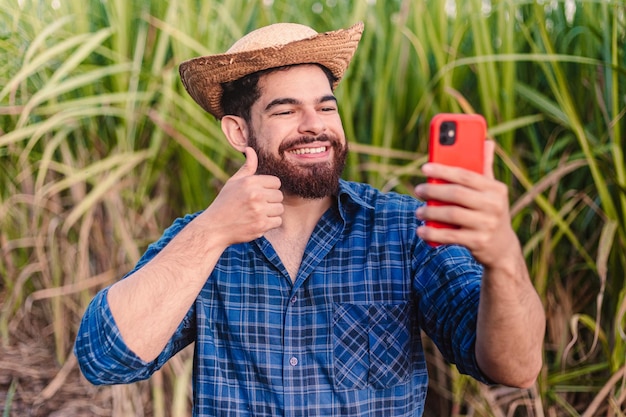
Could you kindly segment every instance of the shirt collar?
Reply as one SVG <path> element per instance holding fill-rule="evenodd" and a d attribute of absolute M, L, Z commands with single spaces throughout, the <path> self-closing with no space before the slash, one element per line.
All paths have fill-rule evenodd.
<path fill-rule="evenodd" d="M 364 191 L 362 189 L 365 185 L 343 180 L 340 180 L 339 184 L 338 201 L 338 207 L 342 216 L 351 208 L 359 207 L 371 210 L 375 208 L 365 200 L 359 191 Z"/>

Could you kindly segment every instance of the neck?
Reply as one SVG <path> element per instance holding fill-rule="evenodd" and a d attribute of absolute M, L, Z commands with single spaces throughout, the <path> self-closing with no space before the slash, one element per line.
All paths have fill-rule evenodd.
<path fill-rule="evenodd" d="M 283 203 L 285 208 L 282 218 L 282 223 L 280 227 L 266 232 L 265 236 L 270 242 L 276 251 L 287 271 L 292 281 L 295 282 L 304 254 L 305 249 L 311 235 L 319 220 L 327 209 L 332 205 L 335 197 L 329 197 L 313 200 L 290 196 L 285 196 Z"/>
<path fill-rule="evenodd" d="M 327 197 L 320 199 L 305 199 L 300 197 L 285 195 L 283 202 L 285 210 L 282 216 L 282 225 L 278 228 L 273 230 L 273 235 L 291 236 L 296 235 L 305 236 L 310 236 L 313 230 L 322 216 L 334 202 L 335 197 Z"/>

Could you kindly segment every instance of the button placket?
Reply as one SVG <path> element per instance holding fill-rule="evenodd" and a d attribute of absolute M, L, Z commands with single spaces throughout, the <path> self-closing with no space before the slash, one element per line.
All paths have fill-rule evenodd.
<path fill-rule="evenodd" d="M 283 366 L 284 386 L 283 384 L 285 406 L 284 415 L 291 417 L 298 415 L 302 415 L 302 410 L 306 409 L 305 400 L 306 381 L 304 373 L 307 368 L 306 362 L 307 358 L 302 346 L 304 341 L 302 334 L 303 329 L 302 306 L 298 295 L 296 295 L 298 288 L 296 283 L 296 287 L 292 289 L 291 297 L 287 299 L 285 304 L 284 337 Z"/>

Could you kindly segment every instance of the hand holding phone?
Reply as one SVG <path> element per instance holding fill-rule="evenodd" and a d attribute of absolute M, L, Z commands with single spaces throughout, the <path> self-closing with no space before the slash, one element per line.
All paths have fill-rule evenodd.
<path fill-rule="evenodd" d="M 486 137 L 486 120 L 480 115 L 466 114 L 442 113 L 436 115 L 432 120 L 430 126 L 429 151 L 429 162 L 458 167 L 483 174 L 484 165 L 484 145 Z M 438 228 L 454 228 L 454 226 L 444 223 L 432 221 L 427 221 L 425 225 Z M 440 206 L 448 203 L 428 199 L 427 206 Z M 436 179 L 428 178 L 428 184 L 440 184 L 446 182 Z M 437 243 L 430 242 L 431 246 L 437 246 Z"/>

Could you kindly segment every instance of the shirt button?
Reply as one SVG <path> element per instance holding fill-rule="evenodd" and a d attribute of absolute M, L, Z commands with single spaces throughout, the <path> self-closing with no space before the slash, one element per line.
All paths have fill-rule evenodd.
<path fill-rule="evenodd" d="M 293 358 L 290 358 L 289 362 L 291 366 L 296 366 L 298 363 L 298 359 L 295 357 L 291 357 Z"/>
<path fill-rule="evenodd" d="M 291 301 L 292 304 L 295 304 L 296 303 L 298 298 L 297 296 L 293 296 L 290 301 Z"/>

